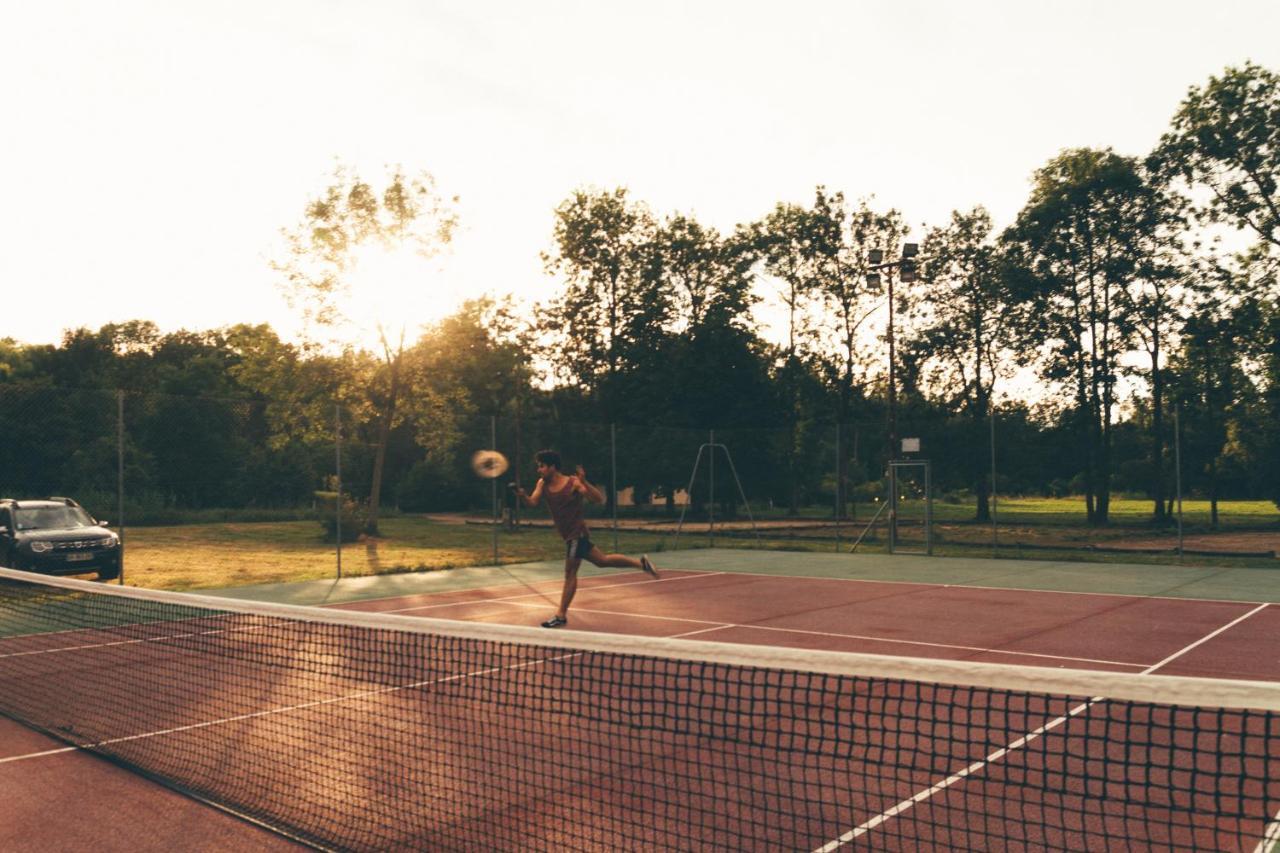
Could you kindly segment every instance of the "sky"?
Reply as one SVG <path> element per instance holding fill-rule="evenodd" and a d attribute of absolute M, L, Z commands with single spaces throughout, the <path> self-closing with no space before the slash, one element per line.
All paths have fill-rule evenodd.
<path fill-rule="evenodd" d="M 918 237 L 956 210 L 985 204 L 999 229 L 1011 223 L 1027 197 L 1031 173 L 1065 148 L 1096 145 L 1139 156 L 1153 148 L 1188 89 L 1245 60 L 1280 69 L 1280 3 L 1270 0 L 1056 2 L 976 0 L 787 0 L 436 2 L 429 0 L 46 0 L 37 4 L 7 0 L 0 37 L 0 236 L 0 281 L 6 292 L 0 335 L 26 343 L 57 343 L 65 329 L 145 318 L 165 331 L 210 329 L 237 323 L 269 323 L 288 338 L 300 328 L 269 262 L 282 256 L 281 229 L 294 226 L 341 162 L 376 184 L 390 164 L 433 175 L 442 194 L 458 197 L 459 231 L 444 255 L 419 267 L 367 264 L 357 284 L 411 327 L 451 313 L 465 297 L 510 293 L 531 305 L 557 291 L 539 256 L 551 248 L 554 208 L 577 188 L 622 186 L 660 216 L 683 212 L 725 232 L 767 214 L 778 202 L 810 203 L 817 184 L 902 211 Z"/>

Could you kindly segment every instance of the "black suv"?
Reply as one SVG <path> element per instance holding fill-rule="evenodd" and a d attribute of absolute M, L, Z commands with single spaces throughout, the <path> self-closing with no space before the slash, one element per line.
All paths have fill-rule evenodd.
<path fill-rule="evenodd" d="M 118 579 L 121 568 L 121 549 L 119 536 L 106 528 L 107 522 L 98 522 L 73 500 L 62 497 L 51 497 L 44 500 L 30 500 L 0 499 L 0 565 L 12 568 L 50 574 L 79 574 L 96 572 L 100 580 Z"/>

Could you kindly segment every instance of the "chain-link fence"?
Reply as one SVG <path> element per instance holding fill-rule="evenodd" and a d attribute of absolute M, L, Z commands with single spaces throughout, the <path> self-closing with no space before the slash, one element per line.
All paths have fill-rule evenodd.
<path fill-rule="evenodd" d="M 1175 411 L 1158 443 L 1137 424 L 1122 424 L 1102 443 L 1068 422 L 1046 427 L 1017 408 L 974 419 L 905 413 L 842 424 L 814 420 L 778 428 L 711 429 L 586 423 L 546 418 L 496 417 L 385 420 L 380 413 L 327 406 L 302 415 L 287 403 L 106 391 L 0 388 L 0 495 L 11 498 L 71 496 L 125 538 L 125 577 L 130 584 L 176 588 L 208 587 L 558 558 L 564 552 L 544 507 L 526 508 L 515 497 L 515 487 L 534 488 L 533 452 L 552 447 L 562 454 L 568 474 L 580 467 L 607 499 L 589 510 L 594 540 L 606 551 L 633 553 L 710 546 L 873 552 L 899 547 L 950 555 L 1047 557 L 1107 554 L 1108 558 L 1162 561 L 1227 557 L 1269 560 L 1280 547 L 1280 514 L 1246 467 L 1233 464 L 1229 446 Z M 496 480 L 476 476 L 469 460 L 480 449 L 498 449 L 511 463 Z M 890 458 L 930 463 L 901 469 L 892 491 L 887 475 Z"/>

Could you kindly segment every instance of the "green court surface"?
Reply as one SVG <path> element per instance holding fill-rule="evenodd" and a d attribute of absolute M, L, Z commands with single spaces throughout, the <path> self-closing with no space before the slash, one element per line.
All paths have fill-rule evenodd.
<path fill-rule="evenodd" d="M 909 555 L 858 555 L 768 551 L 715 548 L 664 552 L 655 556 L 660 568 L 797 577 L 834 578 L 959 586 L 1217 600 L 1280 603 L 1280 568 L 1233 568 L 1166 565 L 932 557 Z M 562 563 L 557 560 L 508 565 L 251 586 L 201 592 L 214 596 L 306 605 L 315 605 L 553 580 L 562 576 Z M 584 562 L 579 577 L 619 574 L 618 569 L 598 569 Z"/>

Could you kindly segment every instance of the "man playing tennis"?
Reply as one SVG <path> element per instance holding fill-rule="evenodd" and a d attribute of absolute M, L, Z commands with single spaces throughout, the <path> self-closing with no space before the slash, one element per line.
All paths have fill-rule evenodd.
<path fill-rule="evenodd" d="M 605 554 L 591 542 L 584 512 L 584 498 L 600 504 L 604 502 L 604 496 L 600 489 L 587 481 L 583 467 L 576 466 L 576 476 L 568 476 L 561 471 L 561 457 L 555 450 L 540 450 L 534 458 L 539 480 L 530 496 L 520 487 L 515 492 L 528 507 L 537 506 L 545 495 L 556 528 L 566 543 L 565 577 L 559 608 L 553 617 L 542 623 L 543 627 L 556 628 L 567 625 L 567 612 L 577 589 L 577 573 L 581 562 L 584 558 L 598 567 L 634 568 L 642 570 L 656 578 L 658 573 L 646 554 L 638 560 L 619 554 Z"/>

